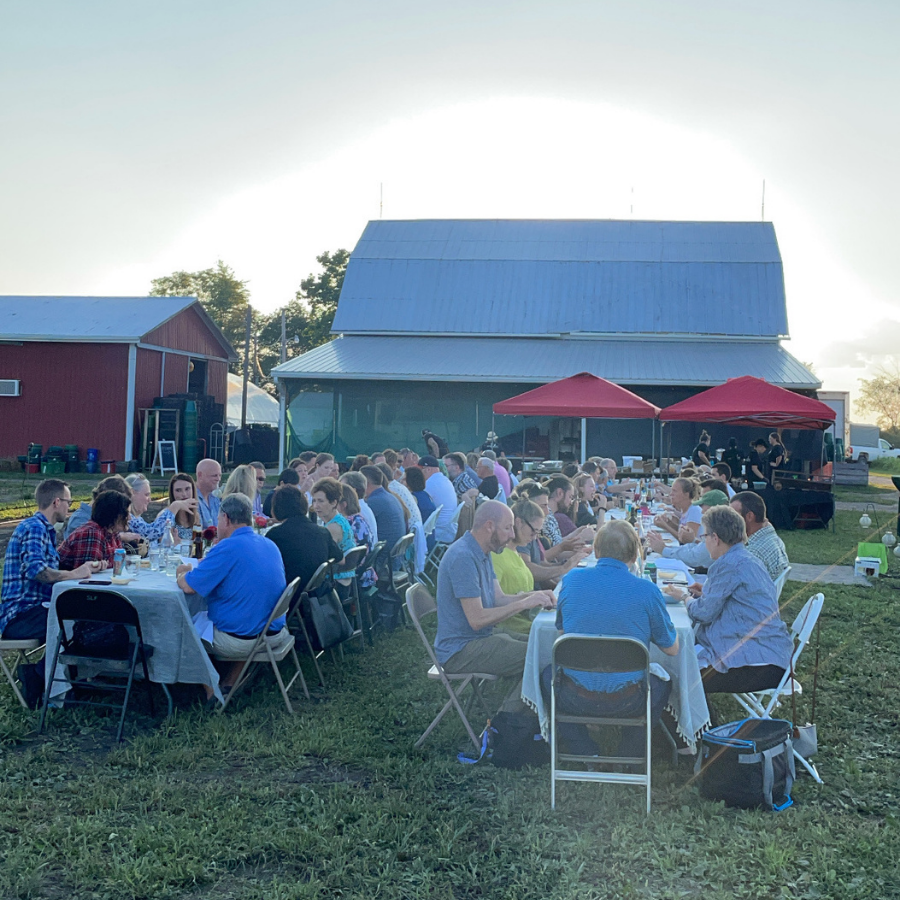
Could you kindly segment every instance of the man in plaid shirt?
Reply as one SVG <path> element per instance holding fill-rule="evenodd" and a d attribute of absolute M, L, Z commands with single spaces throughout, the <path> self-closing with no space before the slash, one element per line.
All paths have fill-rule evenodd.
<path fill-rule="evenodd" d="M 762 562 L 773 581 L 790 565 L 784 544 L 772 525 L 767 521 L 765 501 L 753 491 L 745 491 L 735 495 L 730 504 L 733 509 L 744 519 L 747 536 L 747 550 Z"/>
<path fill-rule="evenodd" d="M 56 546 L 55 524 L 65 521 L 71 502 L 70 486 L 58 479 L 46 479 L 34 490 L 38 511 L 17 526 L 8 544 L 0 590 L 0 636 L 9 640 L 45 639 L 48 610 L 53 584 L 59 581 L 87 579 L 96 569 L 94 564 L 86 563 L 71 571 L 61 571 Z M 26 701 L 34 709 L 42 691 L 42 663 L 19 666 L 19 677 L 23 684 Z"/>

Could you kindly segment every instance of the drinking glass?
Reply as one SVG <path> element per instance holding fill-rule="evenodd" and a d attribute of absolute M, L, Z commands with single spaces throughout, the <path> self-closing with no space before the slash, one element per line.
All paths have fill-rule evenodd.
<path fill-rule="evenodd" d="M 150 547 L 148 554 L 150 565 L 150 570 L 155 572 L 160 570 L 160 550 L 156 545 Z"/>
<path fill-rule="evenodd" d="M 167 561 L 166 574 L 174 578 L 177 574 L 177 569 L 180 563 L 178 556 L 174 554 L 170 554 Z"/>
<path fill-rule="evenodd" d="M 125 574 L 129 577 L 134 578 L 138 577 L 140 564 L 140 557 L 136 555 L 127 555 L 125 563 Z"/>

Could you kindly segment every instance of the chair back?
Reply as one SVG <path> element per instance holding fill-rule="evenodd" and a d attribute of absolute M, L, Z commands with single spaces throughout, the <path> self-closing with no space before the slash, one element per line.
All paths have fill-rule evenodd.
<path fill-rule="evenodd" d="M 406 603 L 412 619 L 417 629 L 421 628 L 420 623 L 422 618 L 436 612 L 436 600 L 428 590 L 421 584 L 415 584 L 408 589 L 406 593 Z"/>
<path fill-rule="evenodd" d="M 391 550 L 390 555 L 391 559 L 405 559 L 407 552 L 413 543 L 415 538 L 413 533 L 408 533 L 399 539 Z"/>
<path fill-rule="evenodd" d="M 358 569 L 360 565 L 366 557 L 369 551 L 365 545 L 355 547 L 345 554 L 343 566 L 344 570 L 354 570 Z"/>
<path fill-rule="evenodd" d="M 464 501 L 459 503 L 455 511 L 453 516 L 450 520 L 452 524 L 457 524 L 463 509 L 466 505 Z"/>
<path fill-rule="evenodd" d="M 300 583 L 299 577 L 294 579 L 286 586 L 267 621 L 263 634 L 269 631 L 272 623 L 275 619 L 287 614 Z"/>
<path fill-rule="evenodd" d="M 649 666 L 649 653 L 647 648 L 641 641 L 627 637 L 600 635 L 567 634 L 557 638 L 553 645 L 552 656 L 553 665 L 577 671 L 612 674 L 647 670 Z"/>
<path fill-rule="evenodd" d="M 375 566 L 379 557 L 386 549 L 386 541 L 378 541 L 371 550 L 357 570 L 359 574 Z"/>
<path fill-rule="evenodd" d="M 335 561 L 330 559 L 322 563 L 316 570 L 305 587 L 303 588 L 303 592 L 307 594 L 313 594 L 318 591 L 329 577 L 330 570 Z"/>
<path fill-rule="evenodd" d="M 61 633 L 66 633 L 62 628 L 62 622 L 76 620 L 107 624 L 118 624 L 132 626 L 139 629 L 140 625 L 137 611 L 129 599 L 120 593 L 113 591 L 92 591 L 87 589 L 71 588 L 61 593 L 56 600 L 56 613 L 61 626 Z"/>
<path fill-rule="evenodd" d="M 779 574 L 774 580 L 774 585 L 776 593 L 776 599 L 780 598 L 782 592 L 787 579 L 791 570 L 791 566 L 789 566 Z"/>
<path fill-rule="evenodd" d="M 437 519 L 443 509 L 443 505 L 439 505 L 423 524 L 423 530 L 426 537 L 432 534 L 436 525 Z"/>
<path fill-rule="evenodd" d="M 795 665 L 803 648 L 808 644 L 821 612 L 824 605 L 824 596 L 821 592 L 809 599 L 798 614 L 791 627 L 791 640 L 797 643 L 793 655 L 793 661 Z"/>

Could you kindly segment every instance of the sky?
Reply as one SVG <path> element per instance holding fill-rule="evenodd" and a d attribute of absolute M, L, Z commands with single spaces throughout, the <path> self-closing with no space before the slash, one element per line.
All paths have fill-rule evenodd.
<path fill-rule="evenodd" d="M 786 349 L 813 366 L 827 390 L 849 390 L 894 359 L 900 340 L 897 258 L 891 237 L 900 191 L 897 176 L 900 5 L 895 2 L 664 0 L 457 3 L 357 2 L 158 0 L 151 4 L 48 0 L 39 4 L 0 3 L 0 294 L 144 295 L 154 277 L 226 262 L 250 287 L 253 305 L 268 312 L 289 301 L 323 250 L 352 249 L 368 220 L 376 218 L 606 218 L 760 220 L 765 179 L 765 218 L 774 223 L 784 264 L 791 338 Z"/>

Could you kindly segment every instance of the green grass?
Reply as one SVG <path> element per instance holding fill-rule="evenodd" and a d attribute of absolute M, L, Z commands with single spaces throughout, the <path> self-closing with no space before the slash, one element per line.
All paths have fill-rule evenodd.
<path fill-rule="evenodd" d="M 310 704 L 301 699 L 291 719 L 267 675 L 225 715 L 210 715 L 186 700 L 169 724 L 130 714 L 124 747 L 112 746 L 112 724 L 90 712 L 57 711 L 45 737 L 34 734 L 35 719 L 14 706 L 8 689 L 0 692 L 0 897 L 80 898 L 471 898 L 581 900 L 585 898 L 884 898 L 900 896 L 897 711 L 900 706 L 900 664 L 895 646 L 900 617 L 894 584 L 881 578 L 873 587 L 825 587 L 818 703 L 821 787 L 802 775 L 794 791 L 796 806 L 783 814 L 735 811 L 701 799 L 691 781 L 660 758 L 654 768 L 653 813 L 643 817 L 640 789 L 607 785 L 561 785 L 557 812 L 550 812 L 547 770 L 510 771 L 456 763 L 462 730 L 448 718 L 419 752 L 411 746 L 443 701 L 438 687 L 424 679 L 424 654 L 412 630 L 381 637 L 374 651 L 348 653 L 343 665 L 328 664 L 329 694 Z M 837 532 L 796 532 L 786 535 L 795 561 L 817 561 L 825 553 L 842 553 L 858 540 L 849 514 L 840 513 Z M 789 581 L 784 597 L 788 622 L 812 591 Z M 805 677 L 799 719 L 808 716 L 810 679 Z"/>
<path fill-rule="evenodd" d="M 870 474 L 885 475 L 900 475 L 900 458 L 893 458 L 885 457 L 874 461 L 870 465 Z"/>

